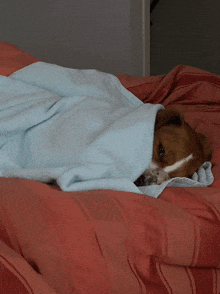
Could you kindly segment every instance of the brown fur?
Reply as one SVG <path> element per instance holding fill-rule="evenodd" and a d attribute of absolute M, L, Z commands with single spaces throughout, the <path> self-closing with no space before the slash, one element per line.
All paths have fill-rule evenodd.
<path fill-rule="evenodd" d="M 177 177 L 191 177 L 205 161 L 210 161 L 212 154 L 211 148 L 205 135 L 198 133 L 193 129 L 185 121 L 183 114 L 176 110 L 170 110 L 166 109 L 158 112 L 156 119 L 155 126 L 154 144 L 153 151 L 153 160 L 162 168 L 171 165 L 180 160 L 187 157 L 188 155 L 193 154 L 193 158 L 182 167 L 178 170 L 174 171 L 169 174 L 170 178 Z M 165 154 L 163 158 L 159 158 L 157 150 L 158 144 L 162 144 L 165 150 Z"/>

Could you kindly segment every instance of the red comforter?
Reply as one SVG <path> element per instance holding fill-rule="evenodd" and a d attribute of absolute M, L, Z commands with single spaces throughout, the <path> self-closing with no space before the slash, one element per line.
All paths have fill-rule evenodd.
<path fill-rule="evenodd" d="M 44 184 L 26 180 L 0 178 L 0 293 L 19 293 L 23 294 L 32 293 L 42 294 L 46 293 L 103 294 L 109 293 L 126 294 L 148 293 L 153 294 L 220 294 L 220 288 L 220 139 L 220 77 L 192 67 L 180 65 L 164 76 L 138 78 L 125 75 L 118 76 L 123 85 L 143 101 L 151 103 L 161 103 L 168 108 L 177 108 L 184 112 L 188 122 L 199 131 L 207 135 L 212 145 L 213 151 L 212 165 L 215 182 L 208 188 L 168 188 L 156 199 L 145 195 L 106 190 L 73 193 L 56 190 Z M 0 74 L 7 76 L 19 69 L 38 60 L 10 44 L 0 42 Z"/>

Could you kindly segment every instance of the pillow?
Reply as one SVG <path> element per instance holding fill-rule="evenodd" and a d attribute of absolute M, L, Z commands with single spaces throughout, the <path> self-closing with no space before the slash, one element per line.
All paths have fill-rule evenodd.
<path fill-rule="evenodd" d="M 15 46 L 9 43 L 4 42 L 0 42 L 0 75 L 3 75 L 8 76 L 14 72 L 32 63 L 39 61 L 38 59 L 21 50 Z"/>

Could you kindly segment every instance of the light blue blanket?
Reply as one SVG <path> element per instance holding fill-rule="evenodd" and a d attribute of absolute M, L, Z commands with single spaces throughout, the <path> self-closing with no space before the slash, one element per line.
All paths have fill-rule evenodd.
<path fill-rule="evenodd" d="M 152 186 L 138 189 L 133 183 L 151 163 L 155 117 L 159 109 L 163 109 L 163 105 L 144 104 L 131 93 L 124 88 L 115 76 L 94 70 L 81 70 L 69 69 L 41 62 L 37 62 L 16 72 L 9 77 L 0 76 L 0 177 L 15 177 L 46 182 L 55 179 L 63 191 L 82 191 L 96 189 L 108 189 L 144 193 L 156 197 L 160 194 L 168 183 L 164 183 L 159 186 Z M 210 162 L 207 167 L 201 167 L 204 176 L 190 181 L 191 186 L 207 186 L 213 181 Z M 189 179 L 180 179 L 178 185 L 189 185 Z"/>

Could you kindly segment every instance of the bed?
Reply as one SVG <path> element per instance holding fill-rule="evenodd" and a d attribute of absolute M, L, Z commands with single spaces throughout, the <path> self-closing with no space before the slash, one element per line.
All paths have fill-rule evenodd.
<path fill-rule="evenodd" d="M 211 143 L 213 151 L 212 168 L 214 181 L 209 187 L 168 187 L 156 198 L 138 193 L 102 189 L 77 192 L 66 192 L 57 187 L 30 180 L 0 177 L 0 292 L 9 294 L 14 293 L 55 293 L 98 293 L 123 293 L 136 294 L 140 293 L 163 294 L 180 293 L 187 294 L 194 293 L 215 294 L 220 293 L 220 145 L 220 77 L 200 69 L 182 65 L 178 65 L 170 72 L 164 75 L 147 77 L 134 77 L 121 74 L 117 76 L 123 86 L 145 103 L 161 104 L 167 108 L 181 110 L 192 127 L 206 135 Z M 39 62 L 38 59 L 22 51 L 12 44 L 0 42 L 0 75 L 8 76 L 29 65 Z"/>

